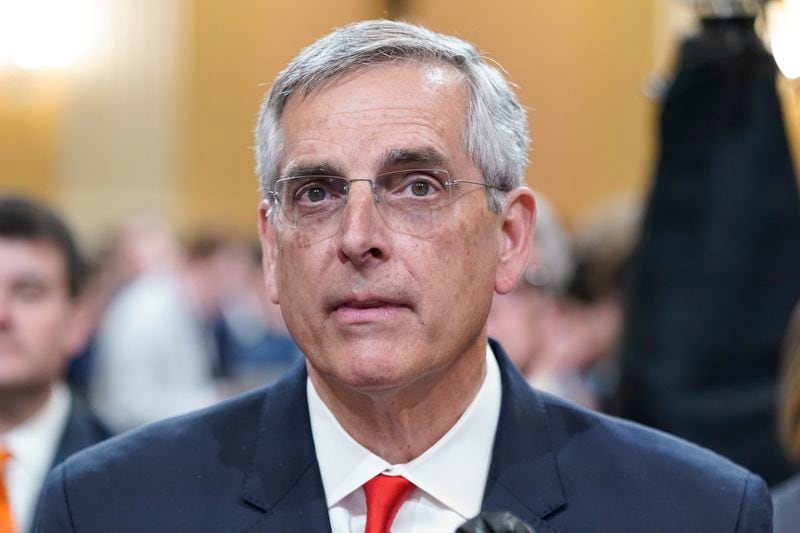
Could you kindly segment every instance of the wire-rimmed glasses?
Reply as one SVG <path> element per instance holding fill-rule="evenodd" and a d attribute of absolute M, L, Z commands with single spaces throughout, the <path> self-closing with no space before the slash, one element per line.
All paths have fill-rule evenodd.
<path fill-rule="evenodd" d="M 338 232 L 352 184 L 361 181 L 369 183 L 377 209 L 386 225 L 394 231 L 422 238 L 430 237 L 436 232 L 445 216 L 444 210 L 460 197 L 465 185 L 475 185 L 487 188 L 498 188 L 482 182 L 451 179 L 447 171 L 442 169 L 413 169 L 388 172 L 376 176 L 372 179 L 350 179 L 340 176 L 318 175 L 293 176 L 278 179 L 268 194 L 272 209 L 276 209 L 279 222 L 313 235 L 316 241 L 329 238 Z"/>

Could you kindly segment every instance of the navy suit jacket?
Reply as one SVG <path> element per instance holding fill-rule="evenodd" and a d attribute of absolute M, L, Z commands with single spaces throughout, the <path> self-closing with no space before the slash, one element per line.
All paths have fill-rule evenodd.
<path fill-rule="evenodd" d="M 329 519 L 310 427 L 305 391 L 306 373 L 301 365 L 276 385 L 240 396 L 208 409 L 148 426 L 113 439 L 70 458 L 50 475 L 38 519 L 38 532 L 122 533 L 157 532 L 330 532 Z M 585 410 L 531 389 L 495 343 L 502 379 L 502 406 L 483 504 L 484 510 L 510 511 L 542 532 L 759 532 L 771 531 L 771 501 L 762 479 L 711 452 L 650 429 Z"/>
<path fill-rule="evenodd" d="M 800 473 L 789 480 L 774 488 L 772 493 L 774 508 L 774 525 L 775 533 L 796 533 L 800 526 Z"/>
<path fill-rule="evenodd" d="M 78 406 L 73 405 L 70 411 L 54 457 L 53 466 L 60 464 L 70 456 L 111 436 L 109 431 L 95 416 L 92 412 Z"/>

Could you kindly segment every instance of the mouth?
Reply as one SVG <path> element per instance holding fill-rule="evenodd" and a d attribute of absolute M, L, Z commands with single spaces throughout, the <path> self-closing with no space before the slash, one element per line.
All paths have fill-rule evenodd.
<path fill-rule="evenodd" d="M 333 300 L 328 307 L 330 313 L 343 323 L 364 323 L 385 320 L 395 317 L 399 313 L 411 309 L 411 305 L 406 300 L 399 298 L 371 295 L 361 295 L 359 296 L 349 296 Z"/>

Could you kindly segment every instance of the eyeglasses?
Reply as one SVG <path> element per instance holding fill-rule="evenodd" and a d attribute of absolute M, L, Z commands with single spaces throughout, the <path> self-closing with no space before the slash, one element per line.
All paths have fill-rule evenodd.
<path fill-rule="evenodd" d="M 374 179 L 350 179 L 337 176 L 313 175 L 281 178 L 275 182 L 273 190 L 267 192 L 272 208 L 276 209 L 279 222 L 305 232 L 312 233 L 317 241 L 329 238 L 339 231 L 349 192 L 353 183 L 362 181 L 370 184 L 375 204 L 384 222 L 394 231 L 422 238 L 430 237 L 436 232 L 445 216 L 445 209 L 462 196 L 466 186 L 473 185 L 496 189 L 498 187 L 481 182 L 451 179 L 447 171 L 440 169 L 414 169 L 389 172 L 375 176 Z"/>

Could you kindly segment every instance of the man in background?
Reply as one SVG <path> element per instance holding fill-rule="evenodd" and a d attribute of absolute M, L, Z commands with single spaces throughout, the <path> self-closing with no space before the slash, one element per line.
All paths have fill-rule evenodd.
<path fill-rule="evenodd" d="M 143 424 L 206 407 L 224 399 L 228 395 L 223 381 L 215 378 L 214 369 L 218 356 L 210 328 L 211 323 L 218 313 L 225 286 L 228 243 L 223 238 L 211 235 L 193 240 L 185 254 L 165 224 L 161 238 L 164 250 L 171 249 L 164 257 L 169 259 L 142 271 L 119 289 L 105 310 L 98 327 L 93 365 L 89 380 L 89 402 L 102 420 L 116 432 L 123 432 Z"/>
<path fill-rule="evenodd" d="M 109 434 L 92 416 L 76 405 L 62 379 L 68 359 L 79 348 L 84 336 L 76 303 L 81 284 L 81 261 L 76 245 L 64 223 L 50 210 L 27 199 L 5 196 L 0 198 L 0 533 L 29 531 L 41 487 L 49 470 L 74 452 L 106 438 Z"/>

